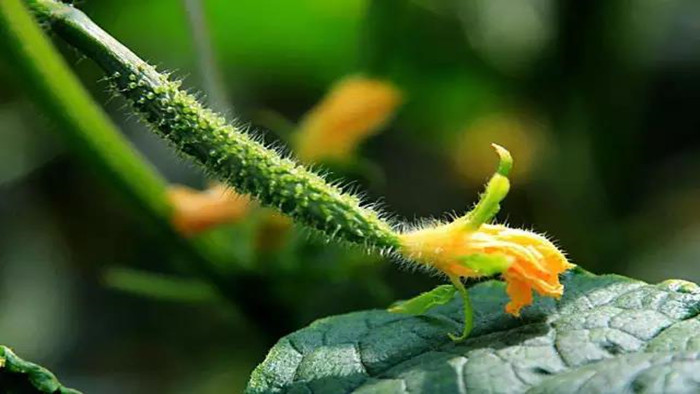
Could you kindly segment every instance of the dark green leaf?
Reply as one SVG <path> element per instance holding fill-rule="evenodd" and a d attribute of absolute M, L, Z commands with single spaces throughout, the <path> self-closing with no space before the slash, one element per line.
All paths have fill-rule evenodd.
<path fill-rule="evenodd" d="M 78 391 L 64 387 L 50 371 L 36 364 L 23 360 L 14 354 L 8 347 L 0 345 L 0 392 L 5 393 L 19 394 L 38 393 L 75 394 L 81 394 Z"/>
<path fill-rule="evenodd" d="M 619 276 L 597 276 L 578 269 L 564 275 L 565 293 L 561 301 L 540 298 L 517 319 L 503 312 L 507 299 L 502 282 L 491 281 L 478 284 L 469 290 L 475 313 L 475 324 L 470 339 L 455 344 L 445 334 L 461 326 L 461 299 L 457 296 L 449 304 L 434 308 L 425 316 L 402 316 L 379 310 L 366 311 L 323 319 L 280 340 L 260 366 L 253 372 L 248 388 L 248 393 L 291 392 L 297 393 L 346 392 L 371 393 L 452 393 L 517 392 L 550 393 L 573 392 L 620 392 L 671 393 L 700 391 L 700 316 L 700 288 L 687 282 L 671 281 L 653 285 Z"/>

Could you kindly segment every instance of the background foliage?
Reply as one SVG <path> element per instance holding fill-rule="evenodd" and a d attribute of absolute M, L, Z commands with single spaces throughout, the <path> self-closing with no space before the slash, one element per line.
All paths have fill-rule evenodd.
<path fill-rule="evenodd" d="M 379 167 L 380 173 L 344 172 L 373 198 L 382 196 L 390 211 L 407 220 L 467 209 L 494 164 L 488 141 L 509 146 L 517 160 L 512 191 L 503 208 L 513 225 L 530 225 L 555 236 L 575 262 L 596 273 L 613 272 L 653 282 L 671 277 L 700 281 L 697 259 L 700 219 L 693 208 L 700 195 L 696 104 L 700 81 L 697 36 L 698 5 L 689 0 L 655 1 L 562 2 L 530 0 L 515 8 L 507 1 L 464 0 L 368 1 L 363 0 L 235 1 L 212 0 L 203 2 L 225 91 L 237 114 L 274 142 L 283 132 L 271 110 L 296 123 L 338 78 L 360 72 L 392 81 L 404 92 L 405 102 L 389 127 L 362 147 L 361 156 Z M 188 278 L 188 265 L 97 177 L 49 129 L 53 126 L 28 99 L 0 55 L 0 335 L 24 357 L 48 366 L 66 382 L 87 392 L 220 392 L 243 387 L 251 371 L 278 338 L 322 316 L 382 306 L 433 287 L 437 280 L 398 270 L 374 257 L 324 244 L 295 229 L 272 247 L 257 247 L 264 222 L 256 215 L 216 231 L 225 238 L 233 260 L 219 272 L 247 272 L 236 280 L 233 304 L 207 288 L 179 286 L 175 296 L 144 299 L 138 289 L 156 287 L 158 277 L 140 283 L 114 266 Z M 183 4 L 175 1 L 109 1 L 89 1 L 79 5 L 101 26 L 145 58 L 185 77 L 185 85 L 197 89 L 203 86 Z M 57 41 L 83 82 L 137 146 L 171 182 L 203 187 L 203 177 L 123 111 L 124 101 L 109 98 L 97 68 Z"/>

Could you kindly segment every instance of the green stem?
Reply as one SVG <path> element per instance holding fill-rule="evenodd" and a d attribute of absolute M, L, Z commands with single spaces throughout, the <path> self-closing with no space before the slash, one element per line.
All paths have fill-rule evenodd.
<path fill-rule="evenodd" d="M 461 335 L 456 335 L 449 333 L 447 334 L 453 341 L 458 342 L 465 340 L 469 335 L 473 327 L 473 310 L 468 292 L 461 280 L 458 276 L 449 275 L 448 277 L 461 296 L 463 301 L 464 323 Z"/>
<path fill-rule="evenodd" d="M 194 279 L 175 277 L 163 274 L 131 269 L 126 267 L 110 267 L 105 272 L 102 279 L 105 285 L 114 289 L 150 298 L 188 303 L 212 303 L 221 301 L 220 295 L 209 283 Z"/>
<path fill-rule="evenodd" d="M 1 44 L 6 48 L 7 58 L 12 61 L 16 71 L 22 76 L 31 95 L 49 114 L 56 123 L 67 143 L 71 147 L 106 178 L 111 180 L 146 212 L 166 222 L 170 216 L 171 209 L 165 197 L 165 182 L 150 166 L 120 135 L 107 116 L 93 101 L 63 60 L 25 10 L 20 1 L 14 0 L 9 1 L 1 0 L 0 5 L 0 32 L 4 37 Z"/>
<path fill-rule="evenodd" d="M 170 224 L 172 209 L 166 195 L 166 183 L 150 165 L 121 135 L 103 111 L 94 102 L 25 8 L 20 0 L 0 0 L 0 47 L 26 86 L 28 92 L 56 124 L 61 136 L 82 160 L 103 179 L 108 180 L 136 209 L 140 217 L 144 217 L 167 239 L 178 254 L 205 263 L 196 265 L 200 274 L 212 278 L 218 275 L 213 265 L 224 266 L 231 263 L 212 238 L 207 236 L 191 241 L 185 240 L 176 233 Z"/>
<path fill-rule="evenodd" d="M 321 177 L 292 160 L 284 158 L 229 123 L 220 115 L 204 107 L 191 95 L 179 89 L 179 83 L 170 80 L 101 29 L 84 14 L 71 6 L 52 0 L 27 0 L 31 7 L 39 16 L 48 20 L 52 28 L 58 35 L 97 63 L 108 76 L 113 87 L 127 98 L 144 119 L 150 124 L 180 152 L 200 164 L 212 176 L 231 185 L 239 192 L 251 195 L 264 205 L 276 208 L 299 222 L 322 232 L 327 236 L 384 250 L 395 250 L 399 244 L 398 237 L 389 224 L 380 219 L 377 212 L 360 206 L 360 200 L 355 196 L 343 193 L 340 189 L 329 184 Z"/>

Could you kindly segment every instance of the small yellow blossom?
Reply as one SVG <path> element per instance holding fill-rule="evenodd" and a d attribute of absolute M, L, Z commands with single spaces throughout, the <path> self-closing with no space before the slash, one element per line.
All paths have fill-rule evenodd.
<path fill-rule="evenodd" d="M 573 267 L 559 249 L 545 237 L 529 231 L 510 228 L 503 225 L 487 224 L 498 211 L 500 201 L 504 198 L 509 189 L 509 183 L 506 177 L 511 165 L 509 153 L 502 148 L 495 146 L 502 159 L 500 169 L 489 182 L 486 191 L 474 210 L 450 223 L 430 227 L 406 233 L 401 235 L 402 254 L 407 258 L 435 268 L 444 273 L 454 282 L 461 278 L 469 278 L 501 274 L 506 283 L 506 291 L 511 300 L 506 306 L 506 312 L 517 316 L 522 308 L 533 303 L 532 290 L 541 295 L 558 298 L 563 294 L 563 288 L 558 275 Z"/>
<path fill-rule="evenodd" d="M 239 220 L 249 212 L 253 204 L 248 196 L 241 195 L 227 188 L 221 184 L 216 184 L 204 191 L 200 191 L 183 186 L 171 186 L 168 191 L 168 196 L 172 204 L 174 211 L 171 219 L 174 226 L 180 233 L 186 236 L 191 236 L 214 227 L 223 223 L 230 223 Z"/>
<path fill-rule="evenodd" d="M 476 230 L 465 227 L 464 222 L 456 221 L 448 224 L 407 233 L 401 236 L 404 255 L 419 262 L 432 266 L 450 276 L 469 278 L 489 275 L 491 271 L 480 271 L 478 265 L 465 263 L 465 257 L 476 255 L 496 255 L 504 258 L 502 275 L 508 285 L 506 289 L 511 300 L 506 306 L 506 311 L 517 316 L 521 308 L 532 303 L 532 289 L 541 295 L 559 298 L 563 292 L 563 287 L 559 282 L 559 274 L 573 267 L 562 253 L 548 240 L 542 236 L 529 231 L 509 228 L 503 225 L 483 224 Z"/>
<path fill-rule="evenodd" d="M 216 183 L 207 189 L 202 191 L 179 185 L 171 186 L 168 191 L 169 198 L 174 210 L 171 221 L 174 227 L 184 236 L 192 236 L 226 223 L 235 223 L 250 215 L 257 205 L 247 196 L 239 194 L 222 184 Z M 277 212 L 269 211 L 262 218 L 260 231 L 256 239 L 256 247 L 260 250 L 269 250 L 278 249 L 284 242 L 286 233 L 292 226 L 290 219 Z"/>
<path fill-rule="evenodd" d="M 352 76 L 343 79 L 334 85 L 329 93 L 304 118 L 295 137 L 295 152 L 300 159 L 305 162 L 334 161 L 345 161 L 351 157 L 358 145 L 375 132 L 392 116 L 401 101 L 401 92 L 393 85 L 385 81 L 358 76 Z"/>

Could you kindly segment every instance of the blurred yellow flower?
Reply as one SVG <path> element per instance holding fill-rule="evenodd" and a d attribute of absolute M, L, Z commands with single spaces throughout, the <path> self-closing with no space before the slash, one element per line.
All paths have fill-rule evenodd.
<path fill-rule="evenodd" d="M 401 92 L 393 85 L 385 81 L 358 76 L 349 76 L 337 82 L 330 91 L 304 118 L 295 137 L 294 149 L 298 157 L 305 162 L 334 161 L 345 161 L 352 156 L 357 146 L 381 127 L 392 116 L 402 100 Z"/>
<path fill-rule="evenodd" d="M 206 190 L 202 191 L 179 185 L 171 186 L 168 191 L 168 197 L 174 209 L 172 220 L 174 226 L 182 235 L 191 236 L 223 223 L 234 222 L 244 217 L 252 208 L 253 204 L 248 196 L 241 195 L 221 184 L 215 184 Z"/>
<path fill-rule="evenodd" d="M 174 210 L 171 221 L 174 227 L 184 236 L 192 236 L 226 223 L 235 223 L 244 219 L 258 206 L 249 196 L 239 194 L 222 184 L 214 183 L 211 187 L 202 191 L 179 185 L 171 186 L 168 191 L 168 195 Z M 279 248 L 284 242 L 286 233 L 292 226 L 291 220 L 282 214 L 272 211 L 267 211 L 260 224 L 260 230 L 256 238 L 256 247 L 260 250 L 271 250 Z"/>

